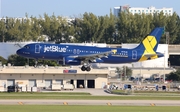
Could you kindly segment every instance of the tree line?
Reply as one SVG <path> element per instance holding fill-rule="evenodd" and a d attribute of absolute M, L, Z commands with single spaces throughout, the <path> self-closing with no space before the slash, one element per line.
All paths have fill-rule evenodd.
<path fill-rule="evenodd" d="M 42 16 L 36 17 L 28 17 L 28 14 L 26 14 L 26 17 L 21 19 L 5 17 L 5 19 L 0 19 L 0 42 L 13 41 L 44 41 L 43 35 L 48 36 L 49 40 L 57 43 L 66 42 L 64 43 L 72 42 L 70 43 L 79 42 L 92 42 L 112 44 L 131 43 L 139 43 L 153 28 L 158 27 L 165 27 L 165 31 L 168 32 L 170 36 L 169 41 L 170 44 L 180 44 L 180 18 L 175 11 L 172 16 L 168 15 L 164 15 L 163 12 L 153 14 L 146 15 L 148 14 L 134 14 L 127 12 L 121 12 L 118 17 L 114 16 L 110 10 L 110 15 L 100 16 L 96 16 L 95 14 L 86 12 L 78 17 L 74 17 L 73 21 L 67 21 L 67 19 L 63 17 L 59 16 L 55 16 L 54 14 L 50 16 L 46 13 Z M 161 40 L 161 44 L 167 42 L 164 34 Z"/>

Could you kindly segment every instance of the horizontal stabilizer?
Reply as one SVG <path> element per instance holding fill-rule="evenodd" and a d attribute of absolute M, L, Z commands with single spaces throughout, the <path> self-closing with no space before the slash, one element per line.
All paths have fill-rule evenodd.
<path fill-rule="evenodd" d="M 156 53 L 150 54 L 151 53 L 147 54 L 149 53 L 145 54 L 144 53 L 144 58 L 148 59 L 147 60 L 159 58 L 157 57 L 163 57 L 164 55 L 164 54 L 157 52 Z"/>

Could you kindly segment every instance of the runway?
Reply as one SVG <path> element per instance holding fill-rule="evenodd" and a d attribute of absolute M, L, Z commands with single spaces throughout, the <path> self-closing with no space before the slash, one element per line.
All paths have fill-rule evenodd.
<path fill-rule="evenodd" d="M 180 106 L 180 101 L 172 100 L 27 100 L 21 99 L 23 100 L 0 100 L 0 105 L 114 105 L 131 106 Z"/>

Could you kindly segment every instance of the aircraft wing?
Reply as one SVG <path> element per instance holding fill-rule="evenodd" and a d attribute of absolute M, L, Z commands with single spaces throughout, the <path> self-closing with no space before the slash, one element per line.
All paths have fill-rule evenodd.
<path fill-rule="evenodd" d="M 86 55 L 79 55 L 69 56 L 69 57 L 78 59 L 83 60 L 92 60 L 99 59 L 103 57 L 107 57 L 112 51 L 108 51 L 108 52 L 99 53 Z"/>
<path fill-rule="evenodd" d="M 155 53 L 150 53 L 143 55 L 146 56 L 147 58 L 151 58 L 150 57 L 155 59 L 155 58 L 164 56 L 164 54 L 157 52 Z"/>

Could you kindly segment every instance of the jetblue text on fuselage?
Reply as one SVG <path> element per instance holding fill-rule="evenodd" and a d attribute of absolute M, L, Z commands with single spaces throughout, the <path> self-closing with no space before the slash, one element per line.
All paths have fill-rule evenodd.
<path fill-rule="evenodd" d="M 48 46 L 44 45 L 44 52 L 66 52 L 67 47 L 66 49 L 66 47 L 61 47 L 54 45 Z"/>

